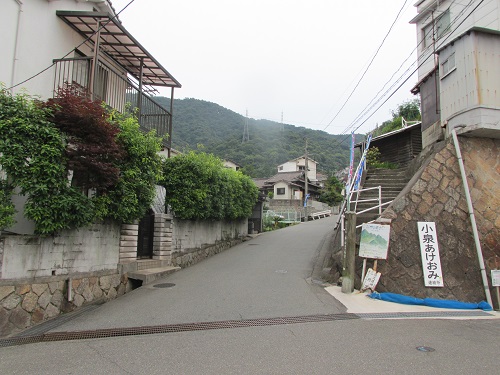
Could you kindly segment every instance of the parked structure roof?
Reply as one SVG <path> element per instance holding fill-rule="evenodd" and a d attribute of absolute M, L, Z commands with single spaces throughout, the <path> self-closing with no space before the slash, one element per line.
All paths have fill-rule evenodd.
<path fill-rule="evenodd" d="M 181 85 L 127 30 L 126 30 L 116 16 L 113 16 L 108 13 L 102 12 L 72 11 L 57 11 L 56 14 L 66 23 L 86 39 L 93 40 L 99 29 L 101 37 L 99 42 L 102 49 L 128 71 L 132 75 L 138 79 L 142 76 L 142 81 L 144 85 L 175 87 L 180 89 Z"/>

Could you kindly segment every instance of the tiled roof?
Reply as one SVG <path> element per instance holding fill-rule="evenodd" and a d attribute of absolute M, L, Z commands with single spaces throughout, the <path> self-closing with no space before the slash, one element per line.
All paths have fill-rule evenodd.
<path fill-rule="evenodd" d="M 265 184 L 274 184 L 280 181 L 282 181 L 290 183 L 290 182 L 298 180 L 303 176 L 304 172 L 302 171 L 298 171 L 294 172 L 282 172 L 278 173 L 265 181 Z"/>

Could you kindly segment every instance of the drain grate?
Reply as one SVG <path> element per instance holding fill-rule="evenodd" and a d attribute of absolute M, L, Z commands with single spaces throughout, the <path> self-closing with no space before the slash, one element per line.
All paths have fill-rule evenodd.
<path fill-rule="evenodd" d="M 221 329 L 266 326 L 306 323 L 342 320 L 359 319 L 358 315 L 346 313 L 344 314 L 310 315 L 304 316 L 286 317 L 234 320 L 192 323 L 124 328 L 101 329 L 95 330 L 68 332 L 51 332 L 39 335 L 35 335 L 27 337 L 16 337 L 0 340 L 0 347 L 20 345 L 34 343 L 76 340 L 105 338 L 136 335 L 143 335 L 167 333 Z"/>
<path fill-rule="evenodd" d="M 177 284 L 171 283 L 162 283 L 158 284 L 152 286 L 154 287 L 157 288 L 170 288 L 175 286 Z"/>
<path fill-rule="evenodd" d="M 358 316 L 363 319 L 377 319 L 400 318 L 425 318 L 466 317 L 470 317 L 493 316 L 487 312 L 476 310 L 472 311 L 447 311 L 413 312 L 407 312 L 385 313 L 357 313 Z"/>

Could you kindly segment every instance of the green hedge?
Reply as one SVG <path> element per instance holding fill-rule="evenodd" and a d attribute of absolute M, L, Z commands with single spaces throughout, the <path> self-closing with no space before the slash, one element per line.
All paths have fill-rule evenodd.
<path fill-rule="evenodd" d="M 127 222 L 141 218 L 150 206 L 155 195 L 155 185 L 161 174 L 161 159 L 159 155 L 161 140 L 152 133 L 145 134 L 139 130 L 139 124 L 134 117 L 120 115 L 103 109 L 102 103 L 75 96 L 68 92 L 46 103 L 38 101 L 25 94 L 13 95 L 0 87 L 0 165 L 5 175 L 0 181 L 0 229 L 12 226 L 15 212 L 11 198 L 14 188 L 20 188 L 20 193 L 28 197 L 24 210 L 24 216 L 35 222 L 35 229 L 38 234 L 49 235 L 64 229 L 78 228 L 106 218 Z M 69 169 L 78 171 L 80 176 L 88 177 L 81 184 L 71 185 L 68 178 Z M 85 193 L 89 189 L 95 192 L 90 197 Z M 110 179 L 110 171 L 115 173 L 115 178 Z M 89 123 L 95 127 L 82 126 Z M 110 157 L 112 149 L 115 153 Z"/>
<path fill-rule="evenodd" d="M 185 219 L 217 220 L 246 218 L 250 216 L 258 197 L 258 189 L 249 176 L 225 167 L 220 159 L 210 154 L 191 152 L 190 153 L 165 160 L 163 168 L 163 179 L 161 183 L 166 189 L 166 205 L 170 206 L 176 216 Z"/>

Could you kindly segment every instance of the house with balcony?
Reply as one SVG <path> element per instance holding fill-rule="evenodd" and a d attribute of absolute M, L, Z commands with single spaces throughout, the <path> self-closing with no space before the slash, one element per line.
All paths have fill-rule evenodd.
<path fill-rule="evenodd" d="M 2 56 L 0 63 L 0 82 L 13 93 L 25 91 L 44 100 L 54 97 L 60 89 L 68 89 L 72 92 L 89 97 L 93 100 L 102 100 L 108 106 L 122 113 L 126 112 L 133 113 L 137 116 L 141 129 L 145 131 L 155 130 L 157 135 L 163 137 L 165 156 L 171 156 L 172 122 L 172 103 L 169 109 L 160 105 L 153 99 L 160 87 L 170 90 L 171 104 L 175 88 L 181 88 L 180 83 L 125 28 L 110 1 L 65 0 L 55 1 L 42 0 L 26 1 L 8 0 L 2 7 L 1 21 L 5 37 L 1 40 Z M 18 213 L 15 226 L 8 229 L 14 233 L 32 234 L 35 226 Z M 18 209 L 24 205 L 25 197 L 16 196 L 14 200 Z"/>
<path fill-rule="evenodd" d="M 156 134 L 163 137 L 164 155 L 171 158 L 172 109 L 161 106 L 154 99 L 160 88 L 167 89 L 172 103 L 175 89 L 182 86 L 167 70 L 123 25 L 109 0 L 6 0 L 1 3 L 0 22 L 2 28 L 0 70 L 0 83 L 13 94 L 24 92 L 45 100 L 55 97 L 60 89 L 68 89 L 72 92 L 96 100 L 101 100 L 108 106 L 122 113 L 135 113 L 141 129 L 145 131 L 155 130 Z M 17 331 L 99 299 L 110 300 L 133 288 L 131 279 L 141 280 L 140 270 L 162 267 L 162 271 L 171 264 L 171 244 L 172 224 L 166 220 L 165 206 L 160 204 L 161 212 L 152 212 L 140 223 L 120 223 L 109 220 L 76 230 L 65 230 L 46 237 L 34 235 L 34 224 L 22 216 L 26 196 L 15 195 L 11 198 L 17 209 L 15 225 L 0 231 L 0 287 L 3 291 L 0 297 L 0 337 Z M 28 308 L 24 302 L 26 297 L 33 303 Z M 2 303 L 6 300 L 14 301 L 7 307 Z"/>
<path fill-rule="evenodd" d="M 170 150 L 172 129 L 172 107 L 164 108 L 155 101 L 153 96 L 160 87 L 168 88 L 173 98 L 174 89 L 181 87 L 180 83 L 130 34 L 121 22 L 110 1 L 68 0 L 53 1 L 45 0 L 25 1 L 9 0 L 3 3 L 0 17 L 4 36 L 1 41 L 2 55 L 0 62 L 0 81 L 14 93 L 25 90 L 31 95 L 36 95 L 43 99 L 51 98 L 61 88 L 69 88 L 73 91 L 103 101 L 109 106 L 121 112 L 134 111 L 137 115 L 141 126 L 146 132 L 153 129 L 161 136 L 165 136 L 165 148 Z"/>

